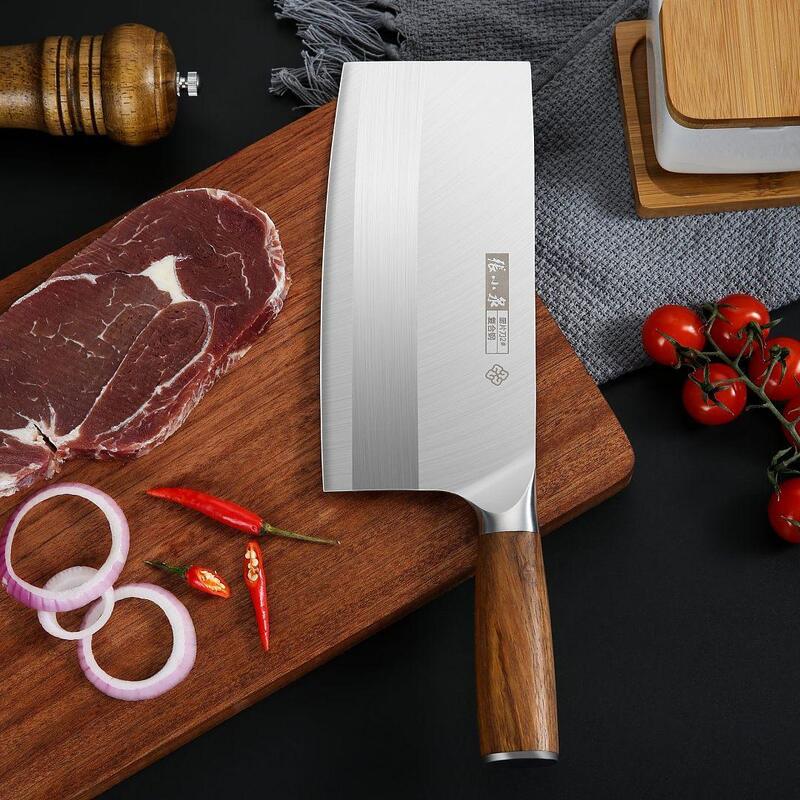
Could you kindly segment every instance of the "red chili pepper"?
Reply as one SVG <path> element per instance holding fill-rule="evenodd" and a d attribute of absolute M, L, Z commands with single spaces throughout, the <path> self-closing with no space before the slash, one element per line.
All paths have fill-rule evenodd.
<path fill-rule="evenodd" d="M 266 583 L 262 552 L 256 539 L 248 542 L 245 555 L 243 573 L 245 582 L 248 588 L 255 613 L 262 645 L 265 651 L 269 650 L 270 627 Z"/>
<path fill-rule="evenodd" d="M 215 571 L 206 567 L 195 565 L 183 565 L 173 566 L 161 561 L 147 559 L 146 564 L 181 576 L 189 586 L 197 590 L 210 595 L 226 599 L 231 596 L 231 591 L 229 586 L 221 576 Z"/>
<path fill-rule="evenodd" d="M 174 502 L 182 506 L 199 512 L 225 525 L 252 535 L 271 535 L 311 542 L 326 544 L 339 544 L 338 540 L 321 538 L 279 529 L 264 520 L 262 516 L 230 501 L 222 499 L 206 493 L 182 487 L 161 487 L 147 490 L 149 495 Z"/>

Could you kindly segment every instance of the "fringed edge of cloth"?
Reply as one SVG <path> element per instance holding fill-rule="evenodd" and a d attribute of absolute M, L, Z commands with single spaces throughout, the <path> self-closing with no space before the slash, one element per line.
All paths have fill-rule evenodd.
<path fill-rule="evenodd" d="M 394 0 L 275 0 L 275 15 L 280 20 L 287 19 L 295 22 L 303 47 L 301 54 L 303 65 L 295 68 L 280 67 L 272 70 L 269 91 L 277 95 L 291 94 L 297 97 L 303 107 L 317 107 L 336 97 L 344 63 L 350 61 L 381 60 L 400 60 L 399 37 L 396 21 L 398 9 Z"/>

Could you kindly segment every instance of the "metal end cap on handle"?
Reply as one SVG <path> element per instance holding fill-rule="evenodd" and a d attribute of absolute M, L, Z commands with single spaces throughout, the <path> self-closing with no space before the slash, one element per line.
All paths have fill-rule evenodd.
<path fill-rule="evenodd" d="M 532 750 L 528 751 L 516 751 L 489 753 L 482 757 L 485 763 L 512 763 L 519 766 L 544 766 L 556 763 L 559 758 L 558 752 L 538 750 Z"/>
<path fill-rule="evenodd" d="M 198 95 L 200 86 L 200 77 L 198 72 L 194 71 L 189 71 L 183 76 L 179 71 L 176 76 L 176 92 L 179 97 L 185 92 L 186 96 L 194 97 Z"/>

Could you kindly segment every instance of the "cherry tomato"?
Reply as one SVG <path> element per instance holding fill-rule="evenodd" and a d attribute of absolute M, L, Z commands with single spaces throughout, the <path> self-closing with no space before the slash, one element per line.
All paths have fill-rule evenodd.
<path fill-rule="evenodd" d="M 791 521 L 800 522 L 800 478 L 790 478 L 780 483 L 780 493 L 774 492 L 770 499 L 768 506 L 768 515 L 770 523 L 774 531 L 785 540 L 792 543 L 800 543 L 800 527 Z"/>
<path fill-rule="evenodd" d="M 740 353 L 746 341 L 746 334 L 739 336 L 740 331 L 750 322 L 754 322 L 761 326 L 767 325 L 770 321 L 769 311 L 758 299 L 746 294 L 731 294 L 721 299 L 718 303 L 723 318 L 719 317 L 714 320 L 709 331 L 711 337 L 723 352 L 733 359 Z M 751 347 L 744 357 L 749 357 L 752 353 L 753 348 Z M 769 331 L 763 329 L 763 338 L 767 338 Z"/>
<path fill-rule="evenodd" d="M 698 367 L 684 383 L 682 397 L 685 409 L 694 420 L 705 425 L 721 425 L 732 421 L 741 415 L 747 403 L 747 387 L 740 382 L 724 386 L 713 393 L 716 400 L 724 404 L 725 408 L 715 403 L 711 396 L 706 395 L 701 387 L 690 378 L 702 382 L 706 380 L 705 367 Z M 734 369 L 724 364 L 715 363 L 708 366 L 708 382 L 712 387 L 738 376 Z"/>
<path fill-rule="evenodd" d="M 800 341 L 789 337 L 776 337 L 768 342 L 768 346 L 763 352 L 759 349 L 753 354 L 748 366 L 748 373 L 751 379 L 759 385 L 763 383 L 771 357 L 770 348 L 777 346 L 786 348 L 789 352 L 785 359 L 786 369 L 783 375 L 781 364 L 775 364 L 764 387 L 765 394 L 774 402 L 782 402 L 787 400 L 800 392 Z"/>
<path fill-rule="evenodd" d="M 790 422 L 795 423 L 800 417 L 800 393 L 794 395 L 789 399 L 784 407 L 783 412 L 784 417 Z M 794 444 L 794 440 L 789 431 L 783 428 L 783 432 L 788 441 L 792 444 Z M 800 429 L 795 425 L 796 430 L 800 433 Z"/>
<path fill-rule="evenodd" d="M 706 340 L 703 320 L 695 311 L 685 306 L 675 305 L 666 305 L 655 309 L 647 318 L 642 329 L 642 340 L 645 351 L 656 363 L 669 366 L 676 366 L 678 359 L 675 347 L 664 335 L 669 336 L 685 347 L 702 350 Z"/>

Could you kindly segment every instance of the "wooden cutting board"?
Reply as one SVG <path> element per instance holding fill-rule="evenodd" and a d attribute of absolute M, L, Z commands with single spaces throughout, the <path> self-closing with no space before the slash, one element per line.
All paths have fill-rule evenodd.
<path fill-rule="evenodd" d="M 319 449 L 318 355 L 321 259 L 327 170 L 334 111 L 330 104 L 187 181 L 185 186 L 213 186 L 237 192 L 269 212 L 279 227 L 293 284 L 283 313 L 240 364 L 211 391 L 177 434 L 150 455 L 132 463 L 71 461 L 61 477 L 96 485 L 118 499 L 131 525 L 131 554 L 118 584 L 145 580 L 170 588 L 186 603 L 197 628 L 198 658 L 188 680 L 159 700 L 133 704 L 100 695 L 81 675 L 74 643 L 53 639 L 39 628 L 34 612 L 0 596 L 0 731 L 0 795 L 13 799 L 91 797 L 301 675 L 471 575 L 476 551 L 476 525 L 472 509 L 456 497 L 434 493 L 322 494 Z M 549 531 L 622 488 L 629 480 L 634 458 L 625 434 L 544 307 L 538 304 L 538 495 L 540 518 Z M 273 539 L 264 544 L 274 630 L 270 653 L 260 651 L 252 609 L 240 578 L 246 539 L 192 513 L 144 495 L 145 488 L 158 484 L 182 484 L 220 493 L 259 510 L 276 526 L 341 538 L 338 548 Z M 21 576 L 40 583 L 68 564 L 100 565 L 109 545 L 103 517 L 72 498 L 41 507 L 22 526 L 13 554 Z M 170 648 L 170 632 L 158 609 L 140 601 L 124 601 L 94 640 L 98 662 L 109 672 L 128 679 L 144 678 L 160 667 Z M 142 564 L 144 558 L 213 565 L 234 584 L 230 601 L 201 597 L 179 582 Z M 0 312 L 95 236 L 96 231 L 0 282 Z M 21 498 L 0 499 L 1 518 Z M 72 612 L 64 622 L 76 624 L 80 612 Z"/>

